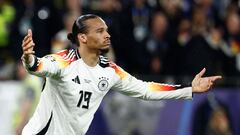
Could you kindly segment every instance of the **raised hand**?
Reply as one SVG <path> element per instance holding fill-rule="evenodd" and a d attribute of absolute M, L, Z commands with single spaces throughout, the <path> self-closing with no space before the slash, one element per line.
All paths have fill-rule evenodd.
<path fill-rule="evenodd" d="M 214 76 L 206 77 L 202 77 L 204 74 L 206 70 L 205 67 L 201 72 L 196 75 L 192 82 L 192 92 L 196 93 L 201 92 L 205 92 L 209 90 L 212 86 L 214 84 L 214 80 L 215 81 L 222 78 L 222 76 Z"/>
<path fill-rule="evenodd" d="M 33 41 L 32 37 L 32 33 L 31 29 L 28 29 L 28 33 L 27 34 L 24 38 L 22 42 L 22 48 L 23 52 L 22 59 L 25 63 L 31 63 L 32 61 L 32 57 L 33 56 L 30 56 L 35 54 L 35 51 L 33 49 L 35 45 L 35 43 Z"/>

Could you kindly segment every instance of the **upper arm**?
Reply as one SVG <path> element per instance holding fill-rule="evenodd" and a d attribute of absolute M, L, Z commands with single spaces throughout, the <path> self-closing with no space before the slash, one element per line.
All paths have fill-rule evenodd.
<path fill-rule="evenodd" d="M 53 55 L 47 55 L 41 58 L 36 57 L 34 58 L 34 62 L 33 66 L 29 67 L 27 67 L 27 70 L 32 74 L 43 77 L 52 77 L 56 76 L 55 77 L 60 75 L 60 66 L 57 60 L 57 57 Z"/>
<path fill-rule="evenodd" d="M 71 50 L 66 50 L 59 52 L 59 53 L 47 55 L 41 58 L 34 57 L 34 63 L 32 67 L 27 67 L 27 69 L 29 72 L 38 76 L 47 77 L 61 77 L 61 75 L 62 69 L 63 69 L 69 65 L 76 59 L 75 51 Z"/>

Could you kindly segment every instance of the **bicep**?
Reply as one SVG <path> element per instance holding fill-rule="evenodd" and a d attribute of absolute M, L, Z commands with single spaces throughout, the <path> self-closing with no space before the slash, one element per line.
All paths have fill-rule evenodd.
<path fill-rule="evenodd" d="M 30 72 L 30 73 L 41 77 L 54 77 L 59 76 L 61 72 L 60 68 L 59 63 L 56 57 L 53 56 L 55 55 L 47 55 L 47 56 L 40 58 L 35 57 L 34 59 L 34 63 L 32 67 L 26 69 Z"/>

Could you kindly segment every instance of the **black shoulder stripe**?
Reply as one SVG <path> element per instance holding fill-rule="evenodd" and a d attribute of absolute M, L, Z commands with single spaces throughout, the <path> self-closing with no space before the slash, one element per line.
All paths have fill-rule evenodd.
<path fill-rule="evenodd" d="M 53 113 L 51 111 L 51 115 L 46 126 L 37 134 L 35 135 L 45 135 L 48 130 L 50 123 L 51 122 Z"/>

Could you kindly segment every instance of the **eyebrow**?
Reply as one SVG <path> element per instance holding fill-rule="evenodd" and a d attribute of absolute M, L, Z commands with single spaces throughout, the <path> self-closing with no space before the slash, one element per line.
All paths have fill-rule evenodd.
<path fill-rule="evenodd" d="M 96 31 L 101 30 L 105 30 L 105 28 L 107 32 L 108 31 L 108 27 L 104 28 L 106 27 L 99 27 L 101 28 L 97 28 Z"/>

